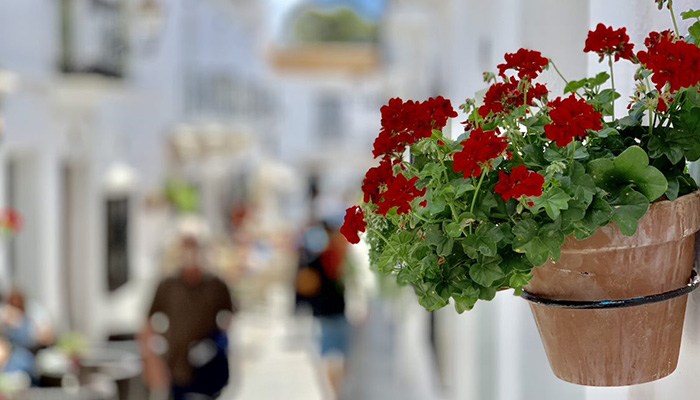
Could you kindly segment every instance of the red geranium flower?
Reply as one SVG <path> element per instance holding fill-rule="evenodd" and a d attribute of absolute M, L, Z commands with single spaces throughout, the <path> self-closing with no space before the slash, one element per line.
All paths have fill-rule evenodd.
<path fill-rule="evenodd" d="M 359 236 L 359 232 L 365 232 L 367 224 L 364 219 L 364 214 L 361 208 L 357 206 L 354 206 L 347 209 L 343 225 L 340 230 L 341 232 L 350 243 L 355 244 L 359 243 L 360 239 Z"/>
<path fill-rule="evenodd" d="M 700 81 L 700 49 L 696 45 L 681 41 L 674 41 L 674 35 L 669 31 L 662 32 L 652 32 L 644 42 L 648 50 L 638 52 L 637 57 L 645 67 L 653 72 L 651 79 L 660 92 L 668 83 L 670 91 L 674 92 L 682 88 L 696 86 Z"/>
<path fill-rule="evenodd" d="M 518 107 L 522 106 L 525 103 L 524 94 L 519 87 L 520 83 L 511 76 L 510 81 L 501 83 L 501 82 L 493 84 L 486 93 L 484 99 L 484 104 L 479 109 L 479 115 L 483 118 L 489 117 L 490 113 L 497 114 L 504 112 L 509 112 Z M 528 105 L 534 105 L 534 98 L 540 99 L 548 94 L 548 90 L 545 85 L 535 84 L 528 89 Z"/>
<path fill-rule="evenodd" d="M 453 168 L 455 172 L 462 172 L 465 179 L 471 176 L 479 176 L 482 172 L 482 166 L 501 155 L 507 147 L 507 143 L 503 137 L 498 137 L 494 131 L 488 131 L 484 132 L 480 127 L 472 131 L 469 138 L 462 142 L 463 149 L 454 155 L 454 163 Z"/>
<path fill-rule="evenodd" d="M 553 122 L 544 127 L 548 139 L 555 141 L 556 145 L 560 147 L 565 147 L 577 137 L 585 137 L 587 134 L 587 130 L 598 130 L 602 129 L 602 114 L 596 111 L 593 106 L 581 99 L 577 99 L 573 94 L 564 99 L 558 98 L 550 103 L 551 110 L 549 116 Z"/>
<path fill-rule="evenodd" d="M 417 198 L 425 195 L 427 189 L 418 190 L 415 185 L 418 180 L 418 176 L 408 180 L 404 175 L 400 174 L 388 183 L 386 191 L 383 194 L 383 198 L 378 204 L 378 208 L 377 213 L 385 216 L 393 207 L 398 207 L 397 214 L 407 214 L 411 209 L 410 203 Z"/>
<path fill-rule="evenodd" d="M 441 96 L 422 102 L 409 101 L 405 102 L 399 98 L 392 98 L 388 104 L 381 108 L 382 120 L 382 128 L 379 135 L 375 141 L 373 153 L 376 158 L 383 155 L 403 152 L 406 146 L 416 143 L 418 140 L 431 137 L 433 129 L 443 129 L 449 118 L 453 118 L 458 115 L 451 105 L 451 101 Z"/>
<path fill-rule="evenodd" d="M 629 43 L 630 39 L 626 32 L 626 28 L 622 28 L 615 30 L 611 27 L 607 27 L 603 24 L 599 23 L 594 31 L 589 31 L 585 44 L 584 52 L 594 52 L 598 54 L 601 62 L 606 55 L 614 55 L 615 61 L 617 61 L 621 58 L 629 60 L 633 60 L 634 54 L 633 52 L 634 44 Z"/>
<path fill-rule="evenodd" d="M 512 198 L 516 200 L 523 196 L 534 197 L 538 197 L 542 195 L 543 191 L 543 185 L 545 181 L 543 176 L 536 172 L 528 171 L 526 167 L 522 165 L 513 169 L 510 176 L 503 172 L 499 172 L 499 181 L 493 190 L 497 193 L 501 195 L 505 202 Z"/>
<path fill-rule="evenodd" d="M 505 71 L 511 69 L 518 71 L 518 75 L 521 80 L 527 77 L 531 80 L 535 79 L 549 63 L 548 59 L 543 57 L 539 51 L 534 51 L 520 48 L 516 53 L 509 53 L 505 55 L 505 59 L 506 63 L 498 65 L 499 75 L 506 79 Z"/>
<path fill-rule="evenodd" d="M 387 156 L 380 163 L 378 167 L 374 167 L 368 170 L 362 184 L 362 190 L 364 194 L 364 202 L 367 203 L 371 202 L 375 204 L 379 203 L 381 198 L 382 190 L 394 178 L 392 162 Z"/>

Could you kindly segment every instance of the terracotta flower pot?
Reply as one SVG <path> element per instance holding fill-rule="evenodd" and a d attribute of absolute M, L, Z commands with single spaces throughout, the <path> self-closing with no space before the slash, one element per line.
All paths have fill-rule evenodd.
<path fill-rule="evenodd" d="M 695 247 L 695 234 L 700 228 L 700 192 L 696 192 L 672 201 L 655 202 L 640 222 L 635 237 L 623 236 L 614 222 L 602 228 L 591 238 L 581 241 L 568 237 L 563 247 L 561 260 L 533 269 L 534 278 L 526 290 L 530 293 L 551 299 L 583 301 L 617 300 L 668 292 L 688 284 L 694 263 Z M 671 300 L 625 308 L 599 309 L 565 309 L 531 303 L 531 308 L 554 374 L 561 379 L 573 383 L 592 386 L 624 386 L 657 380 L 671 374 L 677 366 L 687 299 L 685 295 Z"/>

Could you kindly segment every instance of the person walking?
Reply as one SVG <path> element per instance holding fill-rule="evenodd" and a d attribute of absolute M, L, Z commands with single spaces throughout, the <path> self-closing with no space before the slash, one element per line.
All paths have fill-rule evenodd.
<path fill-rule="evenodd" d="M 182 239 L 180 245 L 181 268 L 173 275 L 162 280 L 156 290 L 142 337 L 146 382 L 155 390 L 169 387 L 171 400 L 216 399 L 228 383 L 229 377 L 227 330 L 234 312 L 233 304 L 229 288 L 220 278 L 203 268 L 199 243 L 195 237 L 187 236 Z"/>

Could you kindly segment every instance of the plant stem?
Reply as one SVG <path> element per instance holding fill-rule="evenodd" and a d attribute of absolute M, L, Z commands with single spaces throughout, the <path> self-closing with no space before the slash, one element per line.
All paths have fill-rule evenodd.
<path fill-rule="evenodd" d="M 573 167 L 575 160 L 576 142 L 576 140 L 575 139 L 572 143 L 572 149 L 571 160 L 570 165 L 571 163 L 570 172 L 573 172 Z"/>
<path fill-rule="evenodd" d="M 680 37 L 679 30 L 676 19 L 674 11 L 672 6 L 671 4 L 673 3 L 669 3 L 669 6 L 668 6 L 672 19 L 674 27 L 675 32 L 677 37 Z"/>
<path fill-rule="evenodd" d="M 649 134 L 651 135 L 653 132 L 654 121 L 656 117 L 654 113 L 653 107 L 649 107 Z M 646 88 L 647 92 L 651 92 L 652 88 L 648 77 L 645 78 Z M 661 94 L 659 92 L 659 100 Z"/>
<path fill-rule="evenodd" d="M 564 81 L 567 86 L 569 85 L 569 82 L 564 76 L 558 68 L 552 59 L 549 59 L 549 62 L 552 66 L 560 78 Z M 574 90 L 573 93 L 578 96 L 578 97 L 583 98 L 578 92 L 577 90 Z"/>
<path fill-rule="evenodd" d="M 614 71 L 613 64 L 612 55 L 608 55 L 608 62 L 610 70 L 611 81 L 612 91 L 612 121 L 615 121 L 615 94 L 616 94 L 615 90 Z"/>
<path fill-rule="evenodd" d="M 474 213 L 473 212 L 480 188 L 482 184 L 487 171 L 488 170 L 484 168 L 476 188 L 475 193 L 472 200 L 472 204 L 470 206 L 470 213 Z"/>

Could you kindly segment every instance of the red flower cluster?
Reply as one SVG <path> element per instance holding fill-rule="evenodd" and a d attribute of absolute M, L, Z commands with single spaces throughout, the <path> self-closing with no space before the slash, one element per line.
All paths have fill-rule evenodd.
<path fill-rule="evenodd" d="M 397 214 L 407 214 L 411 209 L 411 202 L 417 198 L 425 195 L 427 189 L 418 190 L 415 185 L 418 180 L 418 176 L 408 180 L 404 175 L 400 174 L 388 183 L 386 190 L 383 194 L 383 199 L 377 203 L 378 207 L 377 213 L 385 216 L 393 207 L 398 207 Z"/>
<path fill-rule="evenodd" d="M 411 145 L 423 138 L 428 138 L 432 136 L 432 129 L 442 129 L 446 124 L 448 119 L 458 115 L 452 106 L 451 101 L 440 96 L 423 102 L 408 101 L 404 102 L 399 98 L 392 98 L 388 104 L 381 108 L 382 120 L 382 128 L 379 135 L 375 141 L 373 153 L 376 158 L 386 154 L 399 153 L 403 151 L 407 145 Z"/>
<path fill-rule="evenodd" d="M 501 194 L 502 198 L 506 201 L 510 199 L 518 199 L 522 196 L 527 196 L 538 197 L 542 195 L 543 191 L 543 185 L 545 181 L 544 177 L 539 173 L 528 171 L 526 167 L 522 165 L 513 169 L 510 176 L 502 172 L 499 172 L 499 180 L 494 189 L 496 193 Z"/>
<path fill-rule="evenodd" d="M 378 167 L 375 167 L 368 170 L 362 185 L 362 190 L 364 194 L 364 202 L 367 203 L 371 202 L 377 204 L 381 199 L 382 189 L 385 189 L 387 183 L 394 179 L 392 161 L 386 156 L 380 163 Z"/>
<path fill-rule="evenodd" d="M 398 207 L 398 214 L 407 214 L 411 209 L 411 202 L 416 198 L 425 195 L 426 189 L 418 190 L 415 185 L 418 180 L 417 176 L 409 180 L 403 175 L 394 176 L 392 160 L 387 156 L 380 162 L 379 166 L 369 169 L 363 181 L 362 188 L 364 195 L 364 202 L 376 204 L 378 207 L 377 213 L 385 215 L 394 207 Z"/>
<path fill-rule="evenodd" d="M 518 71 L 518 75 L 521 80 L 527 77 L 531 80 L 535 79 L 543 70 L 544 67 L 548 65 L 549 61 L 548 59 L 543 57 L 539 51 L 534 51 L 520 48 L 516 53 L 509 53 L 505 54 L 505 59 L 506 63 L 498 65 L 499 75 L 506 78 L 505 71 L 511 69 Z"/>
<path fill-rule="evenodd" d="M 488 131 L 484 132 L 480 127 L 472 131 L 469 138 L 462 142 L 463 149 L 454 155 L 454 163 L 453 168 L 455 172 L 462 173 L 465 179 L 472 176 L 479 176 L 482 172 L 482 166 L 501 155 L 507 147 L 507 143 L 503 137 L 498 137 L 494 131 Z"/>
<path fill-rule="evenodd" d="M 577 99 L 573 94 L 564 99 L 558 98 L 550 103 L 551 110 L 549 116 L 553 122 L 544 127 L 548 139 L 555 141 L 557 146 L 561 147 L 565 147 L 577 137 L 585 137 L 587 134 L 587 130 L 598 130 L 602 129 L 602 114 L 596 111 L 593 106 L 587 103 L 582 99 Z"/>
<path fill-rule="evenodd" d="M 501 83 L 496 83 L 491 86 L 486 93 L 484 99 L 484 104 L 479 109 L 479 115 L 483 118 L 487 118 L 492 112 L 494 115 L 504 112 L 509 112 L 514 109 L 523 105 L 525 101 L 524 94 L 519 87 L 519 82 L 511 76 L 510 81 Z M 548 90 L 545 85 L 535 84 L 528 89 L 528 105 L 532 105 L 535 98 L 540 99 L 548 94 Z"/>
<path fill-rule="evenodd" d="M 669 83 L 670 92 L 674 92 L 682 88 L 696 86 L 700 81 L 700 49 L 696 45 L 681 41 L 674 41 L 674 35 L 669 31 L 662 32 L 652 32 L 644 42 L 648 50 L 638 52 L 637 57 L 645 67 L 653 72 L 652 80 L 660 92 Z"/>
<path fill-rule="evenodd" d="M 607 27 L 603 24 L 599 23 L 594 31 L 589 31 L 585 44 L 584 52 L 593 52 L 598 53 L 601 62 L 605 56 L 609 55 L 614 56 L 615 62 L 621 58 L 629 60 L 633 59 L 634 55 L 633 51 L 634 45 L 630 43 L 630 39 L 626 32 L 626 28 L 622 28 L 615 30 L 611 27 Z"/>
<path fill-rule="evenodd" d="M 343 225 L 340 230 L 340 231 L 350 243 L 355 244 L 359 243 L 360 239 L 359 236 L 359 232 L 365 232 L 367 224 L 364 219 L 364 214 L 361 208 L 357 206 L 354 206 L 347 209 Z"/>

